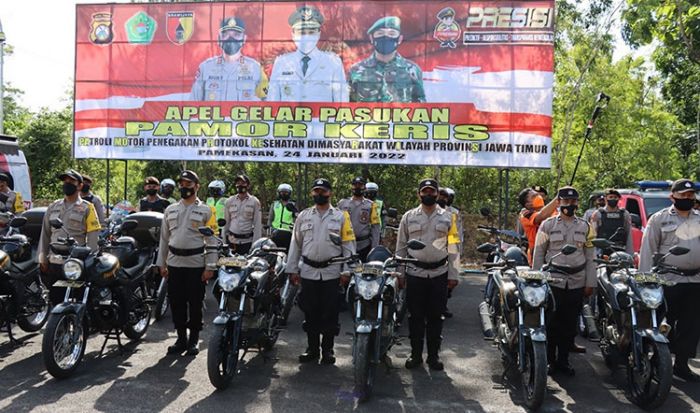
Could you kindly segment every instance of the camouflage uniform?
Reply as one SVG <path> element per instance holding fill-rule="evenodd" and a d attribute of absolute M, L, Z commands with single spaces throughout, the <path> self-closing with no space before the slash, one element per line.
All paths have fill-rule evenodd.
<path fill-rule="evenodd" d="M 415 63 L 397 54 L 390 62 L 386 63 L 377 60 L 374 55 L 356 64 L 349 70 L 350 102 L 426 102 L 421 70 Z"/>

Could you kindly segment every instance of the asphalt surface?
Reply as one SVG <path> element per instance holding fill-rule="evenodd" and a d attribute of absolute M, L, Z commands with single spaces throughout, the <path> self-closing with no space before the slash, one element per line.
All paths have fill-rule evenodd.
<path fill-rule="evenodd" d="M 200 355 L 196 357 L 165 357 L 165 348 L 173 342 L 174 336 L 169 319 L 153 324 L 143 340 L 137 344 L 129 344 L 127 353 L 119 354 L 115 343 L 104 356 L 97 358 L 102 341 L 100 336 L 91 336 L 83 363 L 73 377 L 60 381 L 53 379 L 44 369 L 41 357 L 41 334 L 27 334 L 15 328 L 15 333 L 22 343 L 17 347 L 10 346 L 5 335 L 0 335 L 0 412 L 40 411 L 61 412 L 71 411 L 138 412 L 168 411 L 177 412 L 330 412 L 341 411 L 382 412 L 524 412 L 520 388 L 502 378 L 502 367 L 497 349 L 481 338 L 477 310 L 484 278 L 472 276 L 463 279 L 448 306 L 456 315 L 445 323 L 442 357 L 446 367 L 444 372 L 431 372 L 427 368 L 410 371 L 402 367 L 410 350 L 407 338 L 390 352 L 395 365 L 392 370 L 381 369 L 373 397 L 369 402 L 357 405 L 353 396 L 350 329 L 351 321 L 348 313 L 342 313 L 343 330 L 337 340 L 336 353 L 338 360 L 335 366 L 299 365 L 296 357 L 305 349 L 305 336 L 301 329 L 301 314 L 297 308 L 292 313 L 288 330 L 282 333 L 275 349 L 266 357 L 252 352 L 228 391 L 216 391 L 209 382 L 206 370 L 206 346 L 210 324 L 205 326 Z M 596 344 L 577 338 L 589 351 L 584 355 L 571 355 L 576 377 L 549 377 L 546 400 L 541 412 L 640 412 L 625 396 L 625 371 L 611 372 L 604 364 Z M 674 386 L 665 404 L 657 411 L 678 412 L 700 411 L 700 384 L 690 384 L 674 378 Z M 207 293 L 208 307 L 204 322 L 214 318 L 214 299 Z M 693 368 L 700 371 L 700 363 L 693 362 Z"/>

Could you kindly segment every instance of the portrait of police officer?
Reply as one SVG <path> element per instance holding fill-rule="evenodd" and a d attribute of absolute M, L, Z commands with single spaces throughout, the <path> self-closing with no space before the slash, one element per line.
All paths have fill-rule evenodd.
<path fill-rule="evenodd" d="M 176 342 L 167 348 L 167 354 L 178 354 L 197 355 L 199 351 L 198 345 L 199 334 L 202 329 L 202 308 L 207 281 L 213 277 L 216 266 L 217 254 L 216 249 L 205 250 L 205 246 L 216 246 L 214 237 L 206 237 L 199 232 L 200 227 L 210 227 L 213 231 L 217 230 L 215 210 L 198 199 L 197 193 L 201 185 L 197 174 L 189 170 L 183 170 L 178 179 L 178 183 L 181 197 L 180 201 L 167 207 L 163 217 L 157 262 L 161 276 L 168 279 L 168 295 L 173 321 L 177 334 Z"/>
<path fill-rule="evenodd" d="M 351 67 L 348 78 L 351 102 L 426 102 L 423 83 L 422 72 L 418 65 L 400 55 L 397 50 L 404 38 L 401 32 L 401 21 L 399 17 L 393 16 L 389 16 L 378 19 L 367 31 L 369 39 L 375 50 L 371 56 Z"/>
<path fill-rule="evenodd" d="M 268 84 L 267 77 L 259 63 L 253 59 L 242 54 L 241 50 L 246 41 L 245 26 L 244 21 L 238 17 L 227 17 L 221 21 L 218 33 L 218 44 L 223 54 L 208 59 L 201 63 L 196 74 L 189 99 L 199 101 L 258 101 L 265 98 Z"/>
<path fill-rule="evenodd" d="M 267 99 L 269 101 L 314 102 L 348 102 L 348 97 L 345 73 L 340 57 L 334 53 L 319 50 L 317 46 L 320 39 L 321 31 L 324 21 L 324 17 L 316 7 L 306 5 L 300 7 L 290 15 L 288 22 L 292 30 L 292 38 L 296 46 L 296 50 L 277 57 L 273 65 Z"/>
<path fill-rule="evenodd" d="M 348 213 L 333 207 L 331 203 L 332 187 L 328 180 L 321 178 L 314 181 L 311 194 L 315 205 L 302 211 L 297 217 L 293 231 L 286 269 L 295 285 L 301 285 L 299 305 L 304 314 L 303 328 L 307 336 L 307 350 L 299 356 L 300 363 L 317 363 L 320 357 L 322 364 L 334 364 L 336 360 L 334 354 L 334 339 L 340 332 L 338 291 L 341 282 L 346 286 L 350 279 L 341 276 L 342 264 L 332 263 L 332 259 L 338 257 L 350 257 L 355 254 L 355 237 Z M 331 234 L 338 235 L 341 241 L 339 245 L 332 242 Z"/>
<path fill-rule="evenodd" d="M 560 255 L 553 260 L 550 271 L 553 279 L 550 284 L 556 306 L 554 310 L 548 314 L 547 324 L 547 355 L 550 374 L 561 373 L 570 376 L 576 375 L 569 361 L 569 354 L 574 346 L 574 340 L 577 333 L 578 316 L 582 307 L 583 298 L 592 295 L 597 282 L 596 277 L 595 250 L 592 244 L 595 233 L 590 224 L 575 215 L 579 201 L 579 193 L 575 188 L 567 186 L 560 189 L 557 194 L 559 201 L 559 214 L 546 219 L 540 226 L 535 241 L 532 263 L 533 269 L 539 269 L 555 255 L 560 253 L 566 245 L 576 246 L 576 251 L 569 255 Z"/>
<path fill-rule="evenodd" d="M 337 205 L 340 210 L 348 212 L 350 217 L 355 237 L 357 254 L 362 262 L 366 262 L 367 256 L 371 250 L 379 244 L 381 232 L 381 224 L 376 204 L 363 196 L 366 189 L 364 177 L 355 177 L 352 181 L 352 196 L 341 200 Z"/>
<path fill-rule="evenodd" d="M 676 256 L 671 255 L 666 258 L 665 263 L 677 269 L 677 273 L 666 273 L 661 275 L 667 280 L 676 284 L 672 286 L 664 286 L 664 292 L 667 308 L 666 323 L 671 326 L 669 334 L 671 351 L 675 356 L 673 372 L 675 376 L 691 382 L 700 382 L 700 375 L 692 371 L 688 364 L 689 360 L 695 358 L 700 335 L 700 211 L 693 208 L 696 201 L 696 189 L 694 183 L 687 179 L 681 179 L 674 182 L 671 189 L 671 198 L 673 205 L 659 211 L 649 218 L 642 240 L 639 268 L 641 272 L 649 272 L 654 266 L 654 258 L 656 254 L 667 254 L 672 247 L 677 246 L 688 248 L 690 253 Z"/>
<path fill-rule="evenodd" d="M 406 297 L 409 315 L 409 334 L 412 353 L 405 363 L 406 368 L 413 369 L 422 365 L 424 341 L 427 345 L 427 364 L 431 370 L 443 370 L 444 366 L 439 357 L 439 351 L 442 338 L 443 314 L 446 309 L 448 290 L 457 287 L 460 257 L 458 249 L 459 239 L 455 215 L 437 205 L 439 185 L 435 179 L 425 179 L 419 183 L 417 194 L 421 202 L 420 206 L 406 212 L 403 216 L 399 225 L 396 251 L 419 260 L 405 267 Z M 406 248 L 408 241 L 414 239 L 426 244 L 425 248 L 418 250 Z"/>

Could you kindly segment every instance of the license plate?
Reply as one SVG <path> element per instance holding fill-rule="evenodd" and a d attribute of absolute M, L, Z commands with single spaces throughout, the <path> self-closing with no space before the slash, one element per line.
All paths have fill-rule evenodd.
<path fill-rule="evenodd" d="M 379 276 L 381 275 L 383 270 L 380 268 L 366 266 L 362 268 L 362 274 L 365 275 L 370 275 Z"/>
<path fill-rule="evenodd" d="M 247 261 L 243 258 L 235 257 L 221 257 L 218 261 L 218 266 L 229 267 L 244 267 Z"/>
<path fill-rule="evenodd" d="M 662 280 L 655 274 L 651 273 L 643 273 L 641 274 L 635 274 L 634 276 L 634 280 L 638 283 L 661 283 Z"/>
<path fill-rule="evenodd" d="M 81 281 L 57 280 L 53 285 L 55 287 L 78 288 L 80 288 L 86 284 L 82 281 Z"/>
<path fill-rule="evenodd" d="M 550 278 L 549 274 L 545 272 L 537 271 L 519 271 L 518 276 L 524 279 L 529 280 L 538 280 L 542 281 L 549 280 Z"/>

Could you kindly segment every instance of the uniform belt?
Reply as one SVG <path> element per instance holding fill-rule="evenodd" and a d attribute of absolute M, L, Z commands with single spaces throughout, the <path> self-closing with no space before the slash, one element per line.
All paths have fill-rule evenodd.
<path fill-rule="evenodd" d="M 169 251 L 174 255 L 179 256 L 192 256 L 200 254 L 204 252 L 205 250 L 204 246 L 198 248 L 190 249 L 181 249 L 170 246 L 168 246 Z"/>
<path fill-rule="evenodd" d="M 364 241 L 370 239 L 371 235 L 372 234 L 369 234 L 365 236 L 360 236 L 356 237 L 355 241 L 358 242 Z"/>
<path fill-rule="evenodd" d="M 413 265 L 422 269 L 430 270 L 439 268 L 443 266 L 447 263 L 448 259 L 447 257 L 446 257 L 441 260 L 436 262 L 428 263 L 417 261 L 419 262 L 414 262 Z"/>
<path fill-rule="evenodd" d="M 254 235 L 254 233 L 241 234 L 237 234 L 230 231 L 229 230 L 228 234 L 233 236 L 238 239 L 245 239 L 252 238 Z"/>
<path fill-rule="evenodd" d="M 582 265 L 574 267 L 562 267 L 552 264 L 550 271 L 551 272 L 563 274 L 572 275 L 576 274 L 582 271 L 586 268 L 586 263 L 582 264 Z"/>
<path fill-rule="evenodd" d="M 322 262 L 312 260 L 304 256 L 302 256 L 302 261 L 306 264 L 314 268 L 326 268 L 331 264 L 331 260 L 324 261 L 320 261 Z"/>

